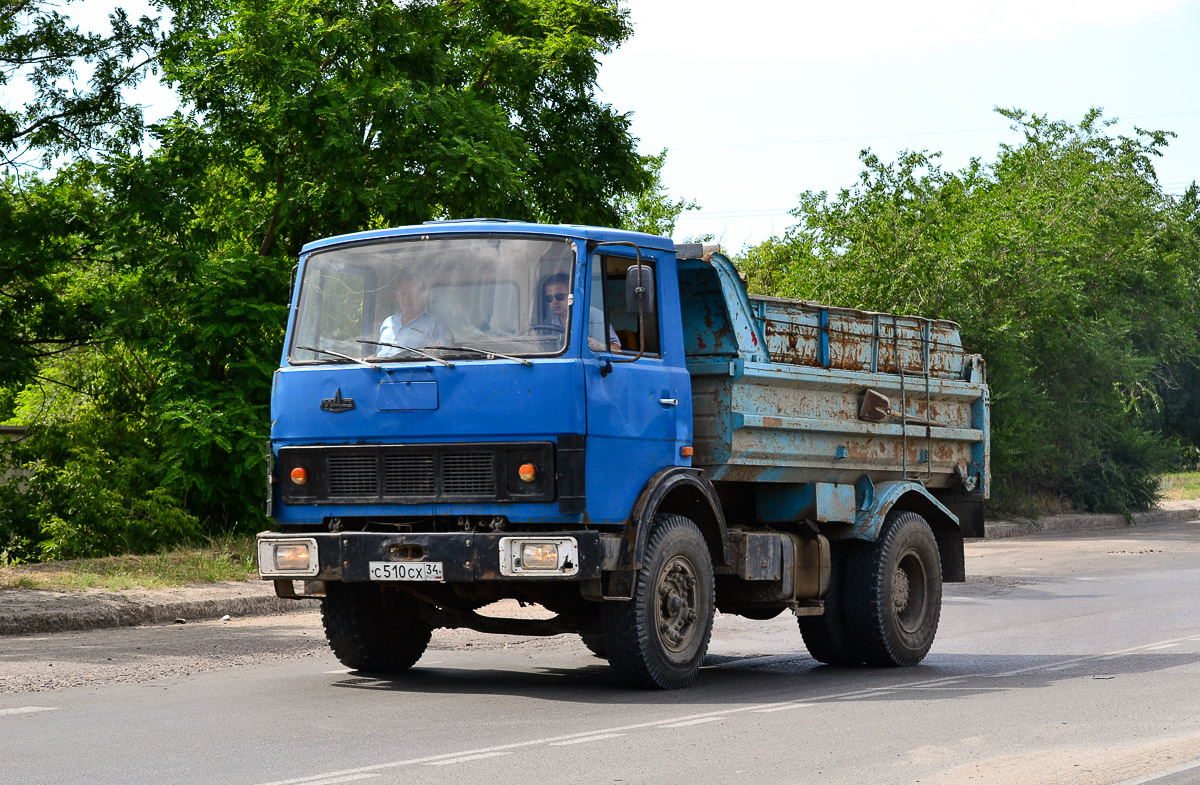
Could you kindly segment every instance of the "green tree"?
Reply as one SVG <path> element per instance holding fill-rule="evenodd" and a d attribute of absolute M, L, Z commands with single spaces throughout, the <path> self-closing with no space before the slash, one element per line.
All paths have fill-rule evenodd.
<path fill-rule="evenodd" d="M 747 252 L 742 262 L 757 290 L 879 310 L 910 312 L 959 321 L 966 344 L 986 357 L 993 400 L 993 465 L 999 502 L 1017 507 L 1036 495 L 1064 496 L 1086 509 L 1127 511 L 1147 506 L 1155 497 L 1157 476 L 1172 454 L 1163 438 L 1149 430 L 1143 413 L 1156 403 L 1156 380 L 1168 366 L 1200 355 L 1197 333 L 1198 238 L 1185 206 L 1160 189 L 1151 164 L 1169 141 L 1169 134 L 1139 130 L 1135 137 L 1112 136 L 1099 111 L 1089 112 L 1077 126 L 1014 110 L 1001 110 L 1023 137 L 1019 144 L 1002 146 L 993 164 L 975 160 L 958 172 L 945 172 L 928 153 L 906 153 L 891 165 L 864 151 L 864 170 L 858 185 L 830 199 L 825 193 L 805 193 L 793 214 L 799 222 L 785 234 Z"/>
<path fill-rule="evenodd" d="M 680 199 L 672 200 L 661 178 L 668 150 L 664 149 L 658 154 L 643 157 L 646 170 L 651 176 L 651 181 L 643 190 L 628 194 L 617 203 L 621 228 L 667 237 L 672 235 L 680 215 L 686 211 L 699 209 L 698 203 L 693 200 Z"/>
<path fill-rule="evenodd" d="M 28 227 L 28 250 L 15 241 L 0 249 L 9 265 L 50 241 L 63 247 L 57 261 L 32 278 L 45 284 L 30 295 L 32 307 L 86 314 L 88 327 L 64 338 L 59 354 L 46 354 L 54 327 L 28 331 L 35 351 L 11 374 L 18 420 L 33 425 L 32 436 L 8 457 L 33 474 L 27 484 L 0 492 L 0 551 L 19 559 L 82 554 L 92 549 L 141 548 L 204 528 L 250 530 L 261 525 L 270 376 L 279 358 L 293 258 L 303 244 L 322 236 L 433 219 L 483 215 L 615 225 L 628 198 L 656 187 L 658 170 L 635 150 L 628 117 L 596 98 L 597 59 L 631 34 L 625 11 L 589 0 L 411 0 L 162 0 L 173 24 L 155 38 L 153 21 L 121 28 L 125 37 L 104 51 L 121 60 L 102 110 L 87 115 L 87 144 L 68 148 L 27 133 L 23 142 L 50 155 L 99 147 L 103 153 L 41 178 L 8 181 L 10 217 Z M 125 107 L 119 88 L 152 67 L 176 90 L 181 108 L 148 130 Z M 124 516 L 143 521 L 139 535 L 121 539 L 104 524 Z M 77 281 L 79 307 L 54 293 L 62 280 Z M 30 194 L 43 194 L 47 204 L 40 218 Z M 77 214 L 72 212 L 71 187 L 81 191 Z M 11 39 L 0 39 L 0 51 L 18 51 Z M 55 30 L 69 30 L 69 21 L 54 16 Z M 72 231 L 47 228 L 65 218 Z M 30 107 L 3 116 L 30 116 Z"/>

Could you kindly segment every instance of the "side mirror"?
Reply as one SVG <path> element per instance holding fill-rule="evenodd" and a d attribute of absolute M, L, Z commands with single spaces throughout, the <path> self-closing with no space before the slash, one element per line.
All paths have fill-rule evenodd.
<path fill-rule="evenodd" d="M 652 268 L 647 265 L 635 265 L 629 267 L 626 276 L 626 311 L 633 316 L 643 315 L 650 318 L 655 312 L 656 297 L 654 277 Z"/>

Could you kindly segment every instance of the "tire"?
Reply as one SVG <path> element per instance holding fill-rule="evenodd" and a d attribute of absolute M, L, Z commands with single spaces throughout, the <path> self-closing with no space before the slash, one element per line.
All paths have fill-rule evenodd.
<path fill-rule="evenodd" d="M 396 592 L 385 592 L 375 584 L 333 583 L 327 584 L 327 595 L 322 602 L 322 619 L 327 641 L 340 662 L 351 669 L 379 673 L 401 673 L 411 668 L 423 654 L 430 640 L 432 627 L 418 617 L 415 602 Z"/>
<path fill-rule="evenodd" d="M 803 641 L 811 656 L 821 663 L 837 666 L 860 665 L 863 660 L 849 634 L 846 622 L 844 576 L 847 550 L 855 544 L 839 543 L 832 548 L 830 586 L 824 601 L 824 613 L 819 616 L 798 616 L 797 620 Z"/>
<path fill-rule="evenodd" d="M 608 660 L 605 647 L 603 634 L 591 633 L 581 633 L 580 636 L 585 646 L 592 654 L 598 658 Z"/>
<path fill-rule="evenodd" d="M 696 678 L 709 644 L 715 610 L 715 584 L 710 554 L 702 534 L 692 521 L 679 515 L 663 514 L 653 521 L 642 565 L 630 601 L 605 603 L 601 611 L 604 648 L 611 665 L 626 681 L 637 686 L 655 689 L 675 689 L 687 686 Z"/>
<path fill-rule="evenodd" d="M 941 564 L 934 535 L 924 518 L 914 512 L 898 511 L 887 516 L 877 541 L 870 546 L 857 548 L 848 555 L 844 580 L 846 591 L 846 628 L 855 647 L 867 664 L 879 666 L 912 666 L 922 661 L 933 643 L 939 622 L 942 594 Z"/>

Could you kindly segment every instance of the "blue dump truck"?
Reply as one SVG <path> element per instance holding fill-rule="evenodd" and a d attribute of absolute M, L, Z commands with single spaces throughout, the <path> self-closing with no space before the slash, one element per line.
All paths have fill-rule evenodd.
<path fill-rule="evenodd" d="M 321 598 L 325 631 L 335 656 L 352 669 L 393 674 L 414 666 L 439 626 L 518 635 L 576 634 L 631 684 L 676 689 L 693 682 L 706 654 L 716 611 L 764 620 L 791 610 L 811 656 L 833 664 L 913 665 L 925 658 L 937 631 L 944 581 L 965 581 L 963 538 L 983 535 L 982 507 L 989 488 L 989 397 L 982 358 L 965 352 L 954 323 L 749 295 L 731 260 L 712 249 L 615 229 L 477 219 L 365 232 L 315 241 L 302 250 L 281 365 L 273 379 L 269 488 L 274 530 L 258 535 L 259 574 L 283 597 Z M 544 605 L 553 618 L 501 618 L 478 610 L 503 598 Z"/>

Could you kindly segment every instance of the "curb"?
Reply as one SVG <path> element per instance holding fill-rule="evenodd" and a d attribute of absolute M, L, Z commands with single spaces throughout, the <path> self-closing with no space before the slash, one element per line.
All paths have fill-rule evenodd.
<path fill-rule="evenodd" d="M 217 620 L 224 616 L 239 617 L 289 613 L 320 608 L 318 600 L 295 600 L 279 598 L 273 595 L 234 596 L 203 599 L 149 600 L 118 594 L 98 594 L 81 597 L 64 593 L 32 590 L 7 590 L 0 593 L 0 636 L 9 636 L 56 632 L 79 631 L 167 623 L 181 619 L 190 622 Z"/>
<path fill-rule="evenodd" d="M 1185 522 L 1200 519 L 1200 509 L 1176 509 L 1172 510 L 1154 510 L 1133 514 L 1129 518 L 1119 514 L 1067 514 L 1048 516 L 1034 520 L 1020 520 L 1010 521 L 1000 520 L 986 522 L 984 539 L 993 539 L 1044 534 L 1058 534 L 1082 531 L 1121 529 L 1133 526 Z"/>

